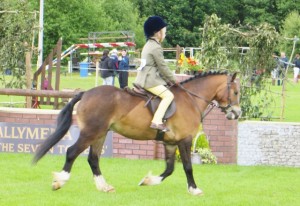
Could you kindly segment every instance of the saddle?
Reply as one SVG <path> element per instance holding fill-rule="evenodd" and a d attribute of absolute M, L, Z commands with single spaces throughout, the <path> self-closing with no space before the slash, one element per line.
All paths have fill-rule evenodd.
<path fill-rule="evenodd" d="M 143 98 L 146 102 L 144 106 L 148 108 L 153 115 L 157 109 L 159 104 L 161 100 L 162 99 L 157 96 L 156 96 L 144 89 L 139 85 L 133 83 L 133 87 L 134 86 L 131 90 L 129 87 L 127 87 L 123 89 L 129 93 L 129 94 Z M 174 114 L 176 110 L 176 106 L 175 101 L 172 101 L 172 102 L 168 108 L 163 118 L 163 120 L 165 120 L 169 118 Z"/>

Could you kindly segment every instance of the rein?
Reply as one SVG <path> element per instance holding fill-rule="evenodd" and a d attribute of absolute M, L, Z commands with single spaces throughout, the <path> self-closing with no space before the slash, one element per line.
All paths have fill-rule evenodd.
<path fill-rule="evenodd" d="M 180 84 L 178 86 L 183 90 L 191 95 L 192 95 L 203 100 L 207 103 L 209 104 L 212 102 L 205 99 L 205 98 L 194 93 L 185 88 Z"/>
<path fill-rule="evenodd" d="M 211 112 L 214 107 L 218 107 L 217 108 L 219 107 L 218 104 L 214 103 L 216 102 L 206 100 L 205 98 L 194 93 L 185 88 L 180 84 L 178 86 L 183 90 L 189 94 L 198 98 L 199 98 L 209 104 L 210 108 L 205 110 L 203 115 L 201 115 L 201 123 L 205 117 Z M 200 108 L 199 110 L 201 111 Z"/>

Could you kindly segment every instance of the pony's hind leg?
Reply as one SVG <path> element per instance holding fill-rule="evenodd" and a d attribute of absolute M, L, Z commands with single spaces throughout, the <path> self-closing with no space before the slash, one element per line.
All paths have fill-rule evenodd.
<path fill-rule="evenodd" d="M 99 165 L 99 158 L 102 152 L 103 145 L 105 140 L 105 135 L 99 139 L 94 143 L 91 146 L 89 151 L 88 160 L 90 166 L 93 173 L 94 179 L 96 186 L 96 188 L 100 191 L 109 192 L 113 192 L 115 191 L 113 187 L 111 185 L 107 184 L 101 172 Z"/>
<path fill-rule="evenodd" d="M 184 170 L 187 178 L 188 186 L 188 191 L 193 195 L 202 195 L 203 193 L 199 188 L 198 189 L 194 180 L 191 159 L 191 152 L 192 138 L 184 138 L 178 145 L 178 147 L 180 152 L 181 158 L 183 165 Z"/>
<path fill-rule="evenodd" d="M 145 177 L 142 180 L 139 184 L 140 185 L 156 185 L 161 183 L 164 179 L 172 174 L 174 170 L 175 156 L 177 145 L 164 144 L 165 152 L 166 169 L 165 170 L 160 176 L 154 176 L 150 173 Z"/>
<path fill-rule="evenodd" d="M 70 176 L 70 172 L 73 164 L 76 158 L 89 146 L 94 139 L 95 135 L 88 135 L 83 131 L 81 131 L 78 140 L 70 147 L 67 150 L 65 163 L 61 172 L 53 172 L 53 176 L 52 189 L 55 190 L 59 189 L 69 180 Z"/>

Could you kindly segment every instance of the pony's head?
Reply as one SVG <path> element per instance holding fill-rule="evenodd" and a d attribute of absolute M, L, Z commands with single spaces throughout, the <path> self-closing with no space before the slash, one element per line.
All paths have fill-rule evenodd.
<path fill-rule="evenodd" d="M 217 92 L 216 96 L 218 99 L 219 106 L 224 113 L 226 114 L 226 118 L 230 120 L 238 119 L 241 115 L 242 113 L 241 108 L 239 104 L 240 91 L 236 81 L 235 81 L 237 74 L 238 73 L 233 73 L 235 74 L 231 75 L 228 74 L 227 79 L 227 83 L 226 87 L 224 87 Z"/>

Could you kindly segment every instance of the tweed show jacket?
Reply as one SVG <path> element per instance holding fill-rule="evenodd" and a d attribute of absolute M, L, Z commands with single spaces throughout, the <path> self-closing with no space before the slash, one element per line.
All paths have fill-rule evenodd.
<path fill-rule="evenodd" d="M 151 88 L 160 85 L 167 85 L 167 83 L 176 83 L 175 78 L 172 72 L 169 68 L 164 60 L 163 51 L 163 50 L 160 43 L 153 39 L 148 39 L 142 50 L 141 59 L 142 60 L 147 61 L 145 65 L 142 69 L 138 71 L 137 76 L 135 82 L 135 84 L 137 84 L 144 88 Z"/>

